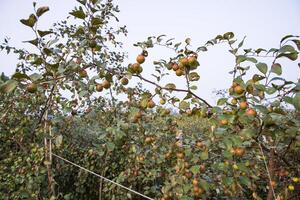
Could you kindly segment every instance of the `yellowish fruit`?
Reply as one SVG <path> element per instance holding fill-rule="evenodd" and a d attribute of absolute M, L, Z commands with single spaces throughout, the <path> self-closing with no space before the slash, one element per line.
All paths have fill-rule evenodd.
<path fill-rule="evenodd" d="M 177 153 L 176 154 L 177 158 L 182 159 L 184 158 L 184 153 L 180 152 L 179 152 Z"/>
<path fill-rule="evenodd" d="M 239 169 L 237 165 L 235 163 L 233 166 L 233 169 L 237 170 L 238 169 Z"/>
<path fill-rule="evenodd" d="M 87 73 L 85 69 L 81 69 L 79 72 L 79 76 L 82 78 L 87 77 Z"/>
<path fill-rule="evenodd" d="M 231 102 L 231 104 L 236 105 L 237 104 L 237 100 L 236 99 L 232 99 Z"/>
<path fill-rule="evenodd" d="M 121 84 L 123 85 L 127 85 L 129 81 L 128 79 L 124 77 L 124 78 L 121 79 Z"/>
<path fill-rule="evenodd" d="M 184 73 L 182 69 L 178 69 L 177 71 L 176 69 L 176 75 L 178 76 L 182 76 Z"/>
<path fill-rule="evenodd" d="M 160 104 L 163 105 L 166 103 L 165 99 L 160 99 Z"/>
<path fill-rule="evenodd" d="M 296 183 L 300 182 L 300 179 L 297 177 L 292 177 L 292 181 Z"/>
<path fill-rule="evenodd" d="M 289 185 L 288 188 L 290 191 L 294 191 L 294 189 L 295 189 L 293 185 Z"/>
<path fill-rule="evenodd" d="M 197 178 L 193 179 L 192 183 L 194 186 L 198 186 L 199 183 L 197 179 L 195 179 Z"/>
<path fill-rule="evenodd" d="M 145 142 L 146 143 L 148 144 L 152 142 L 152 138 L 150 137 L 146 137 Z"/>

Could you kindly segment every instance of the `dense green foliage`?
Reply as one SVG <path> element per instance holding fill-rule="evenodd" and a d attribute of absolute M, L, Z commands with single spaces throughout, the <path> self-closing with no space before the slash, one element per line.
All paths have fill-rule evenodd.
<path fill-rule="evenodd" d="M 145 41 L 133 45 L 142 49 L 134 64 L 125 65 L 122 44 L 118 39 L 127 34 L 126 27 L 112 28 L 111 22 L 118 21 L 116 14 L 120 9 L 110 1 L 90 0 L 77 0 L 78 6 L 69 14 L 77 20 L 74 24 L 70 18 L 57 24 L 48 30 L 39 30 L 38 23 L 43 14 L 49 11 L 49 7 L 38 7 L 34 2 L 34 13 L 20 22 L 33 30 L 34 39 L 29 41 L 38 51 L 32 52 L 10 46 L 6 39 L 0 49 L 9 53 L 13 52 L 19 56 L 19 63 L 12 77 L 1 76 L 0 83 L 0 199 L 141 199 L 143 198 L 69 164 L 54 155 L 58 155 L 107 178 L 133 189 L 154 199 L 178 199 L 182 200 L 199 199 L 299 199 L 300 183 L 300 82 L 286 80 L 281 76 L 283 70 L 290 70 L 280 64 L 282 60 L 289 61 L 291 66 L 298 62 L 300 43 L 298 36 L 288 35 L 281 39 L 279 48 L 263 49 L 243 49 L 243 40 L 238 42 L 232 32 L 219 35 L 202 46 L 192 50 L 189 38 L 180 44 L 166 38 L 166 36 L 150 37 Z M 229 52 L 236 58 L 232 72 L 232 84 L 217 101 L 217 105 L 211 105 L 204 99 L 197 95 L 197 84 L 199 79 L 201 54 L 221 43 L 228 44 Z M 143 66 L 151 66 L 147 61 L 147 56 L 155 46 L 162 46 L 172 50 L 174 57 L 164 58 L 154 62 L 154 80 L 149 80 L 143 74 Z M 184 79 L 187 85 L 176 85 L 176 81 L 165 84 L 166 77 L 173 77 L 168 80 Z M 154 90 L 143 87 L 142 82 L 154 85 Z M 271 57 L 272 62 L 266 63 L 261 58 Z M 184 94 L 183 98 L 178 93 Z"/>

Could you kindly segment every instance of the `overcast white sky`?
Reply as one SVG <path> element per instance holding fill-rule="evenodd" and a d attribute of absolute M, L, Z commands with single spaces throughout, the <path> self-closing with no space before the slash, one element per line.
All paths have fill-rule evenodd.
<path fill-rule="evenodd" d="M 203 44 L 217 35 L 230 31 L 234 32 L 238 38 L 242 39 L 246 35 L 245 47 L 262 48 L 278 47 L 278 43 L 282 37 L 288 34 L 300 35 L 300 28 L 299 24 L 300 16 L 300 0 L 294 0 L 187 0 L 183 1 L 165 0 L 117 0 L 114 2 L 120 6 L 121 12 L 119 15 L 120 23 L 127 25 L 129 32 L 128 37 L 125 41 L 125 49 L 128 53 L 131 63 L 140 51 L 131 44 L 143 40 L 151 35 L 155 35 L 166 34 L 179 40 L 183 40 L 187 37 L 192 38 L 192 45 L 196 47 Z M 214 101 L 212 90 L 217 89 L 228 88 L 230 84 L 230 76 L 228 73 L 232 68 L 234 64 L 234 58 L 228 53 L 225 45 L 212 48 L 209 52 L 200 55 L 199 59 L 201 66 L 199 69 L 201 79 L 198 86 L 198 94 L 212 102 Z M 5 36 L 11 37 L 11 44 L 20 47 L 27 47 L 21 41 L 32 39 L 33 36 L 30 30 L 19 23 L 19 19 L 28 17 L 32 10 L 32 0 L 0 0 L 0 37 L 1 41 Z M 42 29 L 49 27 L 52 23 L 65 18 L 67 14 L 76 4 L 76 0 L 37 0 L 37 5 L 49 5 L 50 11 L 41 18 Z M 13 56 L 0 53 L 0 71 L 10 75 L 14 72 L 17 59 Z M 299 76 L 299 69 L 296 64 L 287 64 L 283 63 L 284 76 L 295 81 Z M 150 52 L 150 59 L 168 58 L 172 53 L 159 48 Z M 144 65 L 145 75 L 153 72 L 152 62 L 147 61 Z M 184 84 L 183 80 L 178 82 Z"/>

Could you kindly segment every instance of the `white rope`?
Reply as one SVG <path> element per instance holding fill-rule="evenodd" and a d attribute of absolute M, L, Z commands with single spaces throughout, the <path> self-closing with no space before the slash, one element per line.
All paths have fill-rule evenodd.
<path fill-rule="evenodd" d="M 64 158 L 53 153 L 52 154 L 52 155 L 64 161 L 81 169 L 98 177 L 106 181 L 116 185 L 131 192 L 143 197 L 150 200 L 154 200 L 154 199 L 144 195 L 127 187 L 120 184 L 100 175 L 83 167 Z"/>

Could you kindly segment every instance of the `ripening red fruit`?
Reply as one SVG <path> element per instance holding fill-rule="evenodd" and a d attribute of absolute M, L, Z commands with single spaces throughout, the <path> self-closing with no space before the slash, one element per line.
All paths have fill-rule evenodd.
<path fill-rule="evenodd" d="M 35 93 L 37 90 L 37 85 L 35 83 L 31 83 L 27 85 L 26 90 L 30 93 Z"/>
<path fill-rule="evenodd" d="M 245 154 L 245 150 L 243 148 L 239 147 L 238 147 L 234 149 L 234 153 L 238 156 L 243 156 Z"/>
<path fill-rule="evenodd" d="M 153 100 L 149 100 L 147 104 L 147 107 L 150 108 L 154 108 L 155 106 L 155 102 Z"/>
<path fill-rule="evenodd" d="M 249 116 L 256 117 L 257 113 L 255 109 L 251 108 L 246 111 L 246 115 Z"/>
<path fill-rule="evenodd" d="M 188 59 L 189 58 L 183 57 L 185 58 L 181 58 L 180 61 L 181 65 L 183 66 L 187 66 L 189 64 Z"/>
<path fill-rule="evenodd" d="M 180 152 L 179 152 L 177 153 L 176 154 L 177 158 L 182 159 L 184 158 L 184 153 Z"/>
<path fill-rule="evenodd" d="M 133 63 L 131 67 L 134 72 L 137 73 L 139 72 L 141 67 L 139 63 L 134 63 L 134 65 Z"/>
<path fill-rule="evenodd" d="M 241 94 L 245 91 L 244 90 L 241 86 L 237 85 L 239 86 L 234 87 L 234 91 L 235 93 L 240 95 Z"/>
<path fill-rule="evenodd" d="M 103 79 L 102 86 L 106 89 L 110 88 L 111 85 L 109 81 L 105 79 L 104 81 Z"/>
<path fill-rule="evenodd" d="M 239 105 L 241 110 L 242 108 L 243 110 L 247 108 L 248 107 L 248 103 L 244 101 L 242 103 L 241 101 Z"/>
<path fill-rule="evenodd" d="M 199 183 L 197 179 L 195 177 L 192 182 L 193 186 L 198 186 Z"/>
<path fill-rule="evenodd" d="M 140 55 L 137 56 L 136 61 L 140 64 L 144 63 L 145 59 L 145 56 L 140 54 Z"/>
<path fill-rule="evenodd" d="M 102 84 L 97 84 L 96 87 L 96 91 L 100 92 L 104 89 L 103 88 Z"/>
<path fill-rule="evenodd" d="M 226 119 L 222 119 L 220 122 L 221 125 L 223 126 L 228 125 L 228 120 Z"/>
<path fill-rule="evenodd" d="M 203 164 L 202 163 L 199 167 L 200 172 L 203 173 L 205 172 L 205 165 Z"/>
<path fill-rule="evenodd" d="M 179 69 L 179 65 L 176 63 L 175 62 L 172 66 L 172 68 L 175 72 L 176 71 Z"/>
<path fill-rule="evenodd" d="M 142 116 L 143 115 L 142 112 L 137 112 L 134 117 L 138 119 L 140 119 Z"/>

